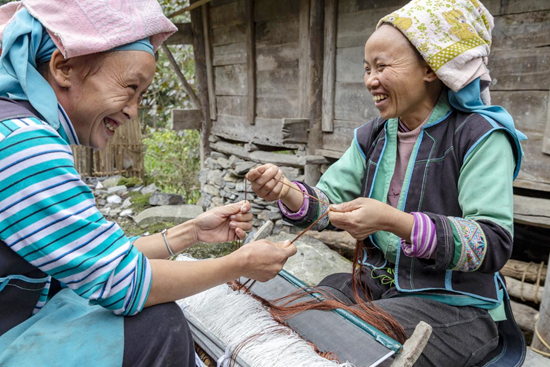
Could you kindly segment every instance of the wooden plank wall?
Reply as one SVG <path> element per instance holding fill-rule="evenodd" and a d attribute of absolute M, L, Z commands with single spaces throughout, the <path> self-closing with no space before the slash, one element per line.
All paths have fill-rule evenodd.
<path fill-rule="evenodd" d="M 493 104 L 503 105 L 513 116 L 519 129 L 523 131 L 530 139 L 524 143 L 525 154 L 521 173 L 514 185 L 520 187 L 550 191 L 550 144 L 543 150 L 543 138 L 550 142 L 550 112 L 549 108 L 550 68 L 550 1 L 494 0 L 485 0 L 484 4 L 495 17 L 492 52 L 489 65 L 493 79 L 492 94 Z M 337 30 L 336 71 L 333 133 L 324 133 L 324 150 L 339 152 L 345 151 L 353 139 L 353 130 L 378 115 L 371 98 L 364 85 L 362 64 L 364 43 L 373 31 L 380 18 L 407 3 L 403 0 L 390 0 L 383 2 L 372 0 L 340 0 L 338 5 Z"/>
<path fill-rule="evenodd" d="M 253 5 L 254 11 L 255 68 L 256 84 L 255 98 L 256 104 L 254 121 L 246 114 L 253 109 L 248 108 L 247 44 L 246 40 L 247 30 L 245 23 L 245 0 L 213 0 L 210 5 L 209 12 L 213 51 L 213 60 L 217 109 L 217 120 L 213 121 L 212 132 L 217 135 L 234 140 L 278 147 L 296 147 L 282 142 L 282 119 L 303 117 L 299 115 L 299 61 L 300 57 L 299 36 L 299 21 L 300 1 L 292 0 L 255 0 Z"/>

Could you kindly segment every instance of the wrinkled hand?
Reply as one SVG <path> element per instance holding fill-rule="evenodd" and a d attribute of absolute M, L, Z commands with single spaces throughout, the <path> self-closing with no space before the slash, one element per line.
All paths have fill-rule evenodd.
<path fill-rule="evenodd" d="M 246 234 L 253 226 L 250 222 L 253 218 L 252 214 L 248 212 L 252 205 L 247 201 L 240 201 L 242 202 L 223 206 L 212 209 L 200 215 L 194 219 L 195 237 L 198 242 L 214 243 L 228 241 L 232 241 L 238 238 L 245 238 Z"/>
<path fill-rule="evenodd" d="M 359 198 L 352 201 L 336 205 L 331 205 L 329 213 L 330 222 L 336 227 L 346 231 L 353 237 L 358 240 L 362 240 L 366 238 L 377 231 L 384 230 L 383 225 L 385 219 L 387 215 L 388 208 L 392 209 L 390 206 L 374 199 L 366 198 Z"/>
<path fill-rule="evenodd" d="M 264 282 L 276 276 L 279 271 L 281 271 L 288 258 L 294 255 L 297 251 L 296 247 L 288 241 L 281 243 L 275 243 L 265 240 L 258 240 L 260 241 L 251 242 L 243 246 L 234 253 L 240 255 L 244 258 L 243 276 L 252 279 Z"/>
<path fill-rule="evenodd" d="M 284 198 L 289 192 L 290 188 L 279 181 L 283 181 L 290 185 L 290 182 L 284 175 L 277 165 L 267 164 L 255 168 L 249 171 L 246 177 L 251 183 L 252 190 L 261 198 L 267 201 L 272 201 Z"/>

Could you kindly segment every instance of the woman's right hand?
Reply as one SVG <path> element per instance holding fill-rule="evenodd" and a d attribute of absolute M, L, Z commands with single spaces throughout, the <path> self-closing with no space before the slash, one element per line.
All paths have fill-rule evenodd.
<path fill-rule="evenodd" d="M 276 243 L 265 240 L 258 240 L 260 241 L 251 242 L 243 246 L 232 254 L 236 256 L 241 256 L 242 271 L 242 275 L 248 278 L 264 282 L 273 278 L 281 271 L 288 258 L 294 255 L 297 251 L 296 247 L 288 241 L 281 243 Z"/>
<path fill-rule="evenodd" d="M 267 201 L 272 201 L 285 198 L 290 189 L 287 185 L 291 183 L 286 178 L 282 172 L 277 166 L 270 164 L 265 164 L 249 171 L 246 177 L 251 183 L 252 190 L 261 198 Z M 287 184 L 283 184 L 283 182 Z"/>

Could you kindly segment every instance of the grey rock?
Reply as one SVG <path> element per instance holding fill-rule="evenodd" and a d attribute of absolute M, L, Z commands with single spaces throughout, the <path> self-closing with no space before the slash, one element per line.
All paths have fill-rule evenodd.
<path fill-rule="evenodd" d="M 269 220 L 269 211 L 263 210 L 262 212 L 257 215 L 258 219 L 259 219 L 265 222 L 265 221 Z"/>
<path fill-rule="evenodd" d="M 199 182 L 203 185 L 207 183 L 207 179 L 208 173 L 210 170 L 206 169 L 204 169 L 200 171 L 199 176 Z"/>
<path fill-rule="evenodd" d="M 153 183 L 149 185 L 144 187 L 141 189 L 141 193 L 145 195 L 148 194 L 152 194 L 158 192 L 160 192 L 160 189 Z"/>
<path fill-rule="evenodd" d="M 131 209 L 125 209 L 120 212 L 119 217 L 129 217 L 133 215 L 133 210 Z"/>
<path fill-rule="evenodd" d="M 217 163 L 224 169 L 226 169 L 230 168 L 231 164 L 229 160 L 225 158 L 221 157 L 217 159 Z"/>
<path fill-rule="evenodd" d="M 116 195 L 112 195 L 108 197 L 107 198 L 107 203 L 112 204 L 118 204 L 122 203 L 122 200 L 120 196 Z"/>
<path fill-rule="evenodd" d="M 275 212 L 270 210 L 270 211 L 267 212 L 267 216 L 268 220 L 272 221 L 276 221 L 277 220 L 282 219 L 282 216 L 280 212 L 279 211 Z"/>
<path fill-rule="evenodd" d="M 237 163 L 236 163 L 233 170 L 234 174 L 240 177 L 244 177 L 244 176 L 250 169 L 254 167 L 258 163 L 247 161 L 241 161 Z"/>
<path fill-rule="evenodd" d="M 225 157 L 227 156 L 222 153 L 214 151 L 212 151 L 210 155 L 211 158 L 216 159 L 223 158 L 227 158 Z"/>
<path fill-rule="evenodd" d="M 104 207 L 106 208 L 102 208 L 99 210 L 103 216 L 107 217 L 109 214 L 111 210 L 111 208 L 109 207 Z"/>
<path fill-rule="evenodd" d="M 100 190 L 94 190 L 94 195 L 97 196 L 105 195 L 107 194 L 107 190 L 98 189 Z"/>
<path fill-rule="evenodd" d="M 120 181 L 121 176 L 120 175 L 116 176 L 110 177 L 102 181 L 102 185 L 106 188 L 109 188 L 117 186 L 119 179 Z"/>
<path fill-rule="evenodd" d="M 102 207 L 106 205 L 107 203 L 108 202 L 104 199 L 100 199 L 97 201 L 97 205 L 99 206 L 103 206 Z"/>
<path fill-rule="evenodd" d="M 99 190 L 104 188 L 103 184 L 99 181 L 98 181 L 95 187 L 96 190 Z"/>
<path fill-rule="evenodd" d="M 302 237 L 294 243 L 298 250 L 296 254 L 288 259 L 283 269 L 285 269 L 308 285 L 316 285 L 328 275 L 336 273 L 350 273 L 352 270 L 352 263 L 334 251 L 330 249 L 321 242 L 314 239 Z M 279 235 L 268 237 L 268 240 L 276 242 L 282 242 L 286 240 L 292 240 L 297 236 L 286 233 L 280 233 Z"/>
<path fill-rule="evenodd" d="M 223 179 L 224 181 L 234 183 L 238 181 L 240 179 L 235 176 L 228 173 L 223 176 Z"/>
<path fill-rule="evenodd" d="M 283 222 L 284 224 L 283 220 L 279 220 L 275 222 L 272 232 L 273 235 L 277 235 L 285 228 Z"/>
<path fill-rule="evenodd" d="M 153 193 L 149 200 L 149 204 L 152 206 L 173 205 L 183 205 L 185 202 L 183 196 L 174 194 L 160 193 Z"/>
<path fill-rule="evenodd" d="M 205 164 L 206 167 L 211 169 L 214 170 L 220 169 L 221 167 L 217 162 L 217 160 L 211 157 L 206 159 L 204 164 Z"/>
<path fill-rule="evenodd" d="M 141 227 L 145 227 L 158 222 L 170 222 L 178 224 L 185 222 L 194 218 L 203 213 L 202 207 L 195 205 L 170 205 L 168 206 L 159 206 L 146 209 L 134 217 L 135 222 Z"/>
<path fill-rule="evenodd" d="M 244 192 L 245 190 L 245 183 L 243 182 L 237 182 L 236 185 L 235 190 L 239 192 Z"/>
<path fill-rule="evenodd" d="M 534 367 L 548 367 L 550 364 L 550 359 L 543 356 L 533 351 L 529 348 L 527 348 L 527 352 L 525 360 L 523 366 Z"/>
<path fill-rule="evenodd" d="M 291 181 L 297 181 L 300 175 L 300 170 L 297 168 L 281 166 L 279 167 L 287 179 Z"/>
<path fill-rule="evenodd" d="M 232 168 L 236 163 L 240 161 L 240 159 L 234 155 L 232 155 L 229 157 L 229 161 Z"/>
<path fill-rule="evenodd" d="M 237 197 L 237 195 L 234 195 L 234 194 L 230 196 L 229 199 L 230 201 L 234 202 Z"/>
<path fill-rule="evenodd" d="M 108 188 L 107 193 L 107 194 L 111 195 L 112 194 L 116 194 L 120 195 L 126 192 L 127 192 L 127 187 L 123 185 L 119 186 L 116 186 Z"/>
<path fill-rule="evenodd" d="M 109 216 L 112 217 L 116 217 L 123 211 L 119 208 L 112 208 L 110 212 L 109 211 Z"/>
<path fill-rule="evenodd" d="M 224 200 L 222 198 L 218 197 L 214 197 L 213 199 L 212 197 L 212 205 L 213 203 L 215 207 L 223 206 L 224 204 Z"/>
<path fill-rule="evenodd" d="M 211 184 L 213 184 L 220 187 L 224 185 L 224 181 L 223 179 L 222 172 L 218 170 L 210 170 L 212 171 L 208 172 L 207 178 L 207 182 Z"/>
<path fill-rule="evenodd" d="M 122 209 L 126 209 L 130 207 L 132 203 L 131 202 L 131 198 L 126 198 L 122 204 L 121 207 Z"/>
<path fill-rule="evenodd" d="M 139 186 L 136 186 L 129 188 L 129 191 L 132 192 L 136 192 L 141 191 L 141 189 L 145 186 L 141 185 L 137 185 Z"/>
<path fill-rule="evenodd" d="M 212 196 L 218 196 L 219 194 L 219 190 L 214 187 L 214 186 L 207 184 L 203 186 L 202 190 L 203 192 Z"/>
<path fill-rule="evenodd" d="M 224 187 L 230 190 L 236 188 L 236 184 L 232 182 L 226 182 Z"/>

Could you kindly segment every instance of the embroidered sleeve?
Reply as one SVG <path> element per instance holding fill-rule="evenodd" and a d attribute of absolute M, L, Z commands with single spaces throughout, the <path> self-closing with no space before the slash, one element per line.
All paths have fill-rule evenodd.
<path fill-rule="evenodd" d="M 453 234 L 456 242 L 460 242 L 461 246 L 456 249 L 460 251 L 457 263 L 452 270 L 456 270 L 466 272 L 471 272 L 479 269 L 485 257 L 487 249 L 487 242 L 483 231 L 479 224 L 472 220 L 455 217 L 448 217 L 448 218 L 452 225 Z"/>
<path fill-rule="evenodd" d="M 304 183 L 295 181 L 294 183 L 298 185 L 303 192 L 318 199 L 318 200 L 313 199 L 305 195 L 302 206 L 297 212 L 293 212 L 280 201 L 278 202 L 284 220 L 298 227 L 307 227 L 315 221 L 328 210 L 330 203 L 329 199 L 323 191 L 315 187 L 312 187 Z M 321 220 L 318 221 L 312 229 L 320 231 L 328 227 L 329 225 L 328 215 L 324 215 Z"/>
<path fill-rule="evenodd" d="M 434 222 L 426 214 L 417 212 L 410 213 L 414 216 L 414 222 L 411 233 L 411 243 L 401 238 L 401 246 L 406 256 L 427 259 L 431 257 L 435 251 L 437 246 L 436 227 Z"/>

